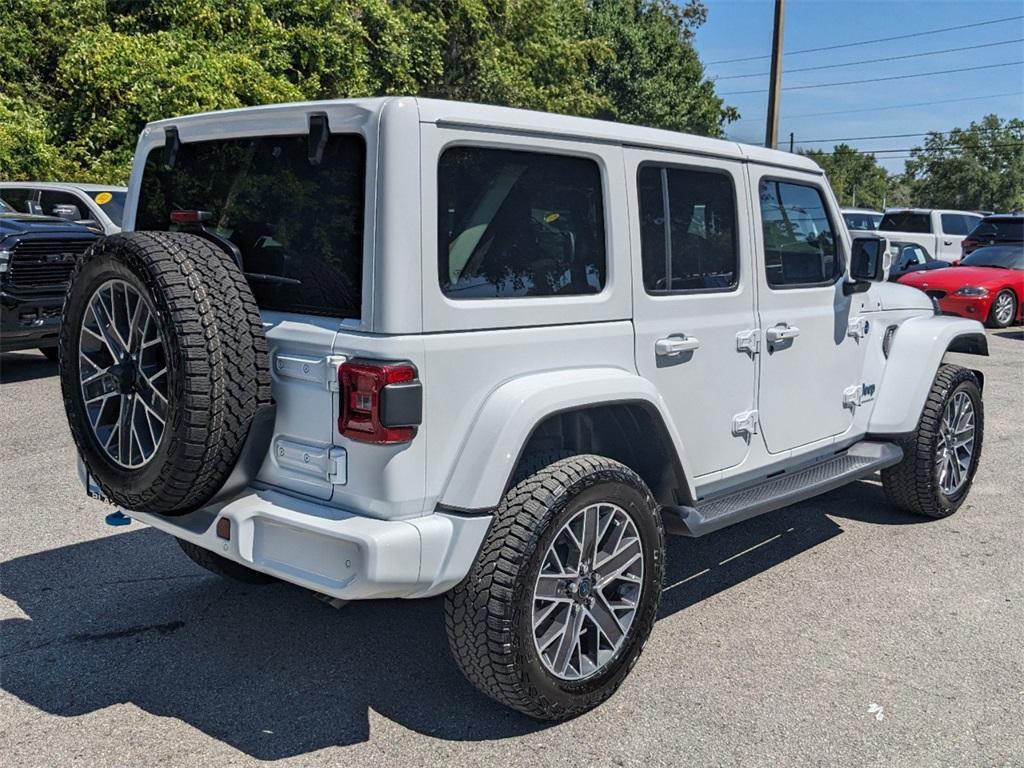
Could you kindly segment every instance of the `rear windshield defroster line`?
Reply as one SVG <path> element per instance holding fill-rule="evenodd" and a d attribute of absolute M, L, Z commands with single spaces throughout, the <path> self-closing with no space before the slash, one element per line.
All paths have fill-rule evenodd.
<path fill-rule="evenodd" d="M 175 230 L 180 227 L 169 220 L 172 211 L 206 210 L 212 215 L 204 226 L 237 246 L 255 298 L 262 309 L 356 319 L 361 316 L 366 148 L 362 137 L 355 134 L 331 134 L 318 165 L 310 164 L 306 134 L 181 143 L 173 168 L 167 171 L 162 164 L 162 146 L 151 150 L 145 163 L 135 222 L 136 230 Z"/>

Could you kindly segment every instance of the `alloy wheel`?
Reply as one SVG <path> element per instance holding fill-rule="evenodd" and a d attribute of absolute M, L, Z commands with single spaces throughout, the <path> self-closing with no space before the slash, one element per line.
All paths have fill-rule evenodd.
<path fill-rule="evenodd" d="M 156 453 L 164 433 L 168 416 L 168 358 L 157 315 L 149 299 L 124 280 L 109 280 L 98 287 L 88 302 L 79 338 L 79 360 L 81 393 L 93 434 L 105 454 L 117 465 L 126 469 L 137 469 L 148 463 Z"/>
<path fill-rule="evenodd" d="M 967 392 L 959 391 L 949 400 L 944 409 L 939 432 L 935 461 L 940 489 L 947 497 L 953 495 L 962 488 L 967 481 L 974 452 L 976 425 L 974 406 Z"/>
<path fill-rule="evenodd" d="M 623 645 L 635 618 L 640 601 L 644 575 L 643 551 L 636 525 L 623 509 L 611 503 L 594 503 L 577 512 L 561 527 L 548 548 L 534 587 L 532 621 L 535 648 L 546 669 L 560 680 L 575 681 L 596 675 L 606 667 Z"/>

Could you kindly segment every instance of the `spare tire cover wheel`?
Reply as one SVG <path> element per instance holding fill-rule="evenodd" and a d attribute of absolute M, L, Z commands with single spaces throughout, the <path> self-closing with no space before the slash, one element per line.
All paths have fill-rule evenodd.
<path fill-rule="evenodd" d="M 238 266 L 230 256 L 201 237 L 177 232 L 126 232 L 100 240 L 78 261 L 69 286 L 60 338 L 62 391 L 72 436 L 90 474 L 113 503 L 130 510 L 169 515 L 188 513 L 202 506 L 216 494 L 234 468 L 257 410 L 270 402 L 270 377 L 266 342 L 256 302 Z"/>

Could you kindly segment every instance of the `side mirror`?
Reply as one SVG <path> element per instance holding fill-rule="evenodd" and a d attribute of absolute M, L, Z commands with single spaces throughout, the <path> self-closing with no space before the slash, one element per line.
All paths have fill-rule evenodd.
<path fill-rule="evenodd" d="M 887 238 L 881 237 L 858 237 L 853 239 L 852 246 L 849 273 L 850 281 L 844 284 L 844 293 L 848 295 L 854 293 L 862 292 L 868 289 L 873 282 L 885 282 L 888 278 L 892 262 L 892 257 Z"/>
<path fill-rule="evenodd" d="M 66 221 L 77 222 L 82 218 L 80 211 L 77 205 L 71 204 L 58 204 L 53 207 L 53 215 Z"/>

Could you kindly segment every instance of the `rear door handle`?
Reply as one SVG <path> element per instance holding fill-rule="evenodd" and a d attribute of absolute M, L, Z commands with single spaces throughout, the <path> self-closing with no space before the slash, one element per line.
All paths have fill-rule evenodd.
<path fill-rule="evenodd" d="M 768 343 L 772 343 L 784 340 L 793 339 L 799 336 L 800 330 L 798 327 L 786 324 L 781 324 L 770 328 L 766 332 L 766 339 Z"/>
<path fill-rule="evenodd" d="M 656 355 L 661 357 L 670 356 L 675 356 L 687 352 L 691 352 L 697 350 L 700 346 L 700 342 L 697 338 L 683 334 L 674 334 L 656 341 L 655 347 Z"/>

